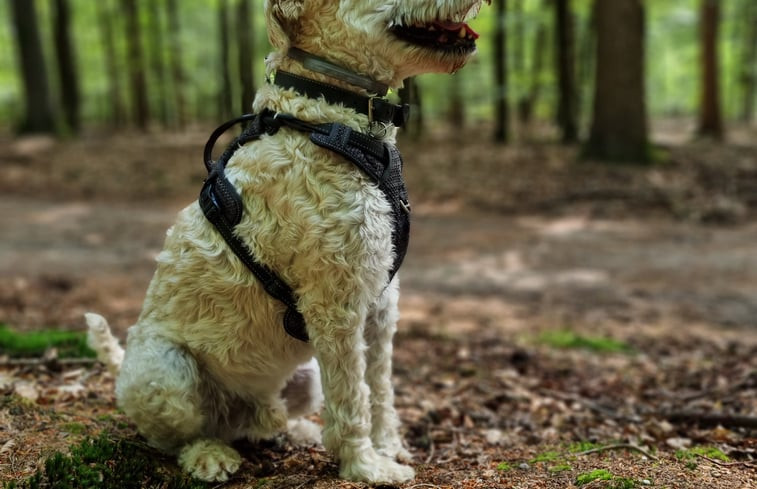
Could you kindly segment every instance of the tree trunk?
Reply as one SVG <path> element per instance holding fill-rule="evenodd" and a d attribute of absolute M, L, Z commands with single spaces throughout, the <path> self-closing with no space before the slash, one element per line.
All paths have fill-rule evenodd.
<path fill-rule="evenodd" d="M 420 88 L 416 79 L 412 77 L 405 80 L 403 86 L 398 92 L 399 98 L 403 104 L 407 104 L 411 106 L 410 115 L 409 119 L 403 129 L 410 137 L 415 138 L 421 137 L 424 131 L 424 122 L 422 108 L 422 98 Z"/>
<path fill-rule="evenodd" d="M 755 102 L 757 91 L 757 4 L 752 0 L 747 0 L 744 7 L 745 21 L 744 42 L 741 55 L 741 67 L 740 82 L 742 86 L 742 100 L 740 114 L 740 119 L 746 123 L 750 123 L 754 120 Z"/>
<path fill-rule="evenodd" d="M 448 122 L 452 128 L 456 130 L 458 134 L 464 129 L 466 115 L 462 92 L 461 79 L 459 74 L 453 74 L 449 80 L 449 99 L 450 103 L 447 116 Z"/>
<path fill-rule="evenodd" d="M 240 79 L 242 88 L 241 105 L 242 113 L 250 112 L 255 94 L 254 71 L 254 67 L 252 61 L 255 55 L 254 44 L 254 22 L 253 9 L 250 8 L 250 0 L 239 0 L 238 8 L 237 31 L 238 39 Z"/>
<path fill-rule="evenodd" d="M 518 105 L 519 117 L 523 124 L 529 124 L 533 114 L 533 108 L 537 104 L 541 91 L 541 74 L 547 49 L 547 41 L 548 35 L 547 26 L 540 20 L 533 43 L 532 62 L 530 70 L 530 81 L 527 96 Z"/>
<path fill-rule="evenodd" d="M 184 127 L 187 117 L 186 112 L 184 90 L 184 75 L 182 65 L 181 57 L 180 24 L 176 0 L 167 0 L 166 9 L 168 24 L 168 41 L 170 52 L 170 66 L 174 104 L 177 123 L 180 128 Z"/>
<path fill-rule="evenodd" d="M 585 153 L 587 157 L 608 161 L 645 163 L 650 161 L 644 80 L 644 8 L 641 0 L 595 0 L 594 13 L 597 41 L 593 119 Z"/>
<path fill-rule="evenodd" d="M 133 99 L 134 120 L 138 128 L 146 130 L 148 126 L 150 115 L 145 72 L 144 58 L 141 41 L 141 28 L 137 0 L 120 0 L 126 22 L 126 28 L 130 89 Z"/>
<path fill-rule="evenodd" d="M 36 11 L 34 2 L 29 0 L 11 0 L 11 16 L 14 29 L 22 79 L 25 102 L 25 114 L 18 130 L 22 133 L 51 133 L 55 131 L 55 120 L 52 107 L 49 88 Z"/>
<path fill-rule="evenodd" d="M 116 52 L 114 36 L 114 25 L 113 20 L 114 14 L 111 2 L 106 0 L 100 0 L 96 2 L 97 10 L 97 21 L 104 52 L 104 69 L 107 75 L 108 85 L 107 103 L 110 108 L 109 117 L 115 126 L 123 126 L 127 121 L 127 111 L 124 100 L 121 79 L 121 70 L 116 60 L 118 59 Z"/>
<path fill-rule="evenodd" d="M 159 119 L 165 127 L 168 123 L 169 118 L 168 111 L 168 101 L 165 71 L 164 53 L 163 30 L 160 5 L 157 0 L 151 0 L 147 2 L 148 8 L 148 30 L 149 46 L 148 55 L 152 80 L 150 87 L 150 93 L 154 94 L 153 102 L 153 107 L 157 106 Z"/>
<path fill-rule="evenodd" d="M 508 119 L 509 119 L 507 99 L 507 70 L 506 27 L 505 23 L 506 15 L 506 0 L 494 0 L 495 33 L 494 40 L 494 51 L 495 103 L 495 125 L 493 137 L 495 142 L 500 143 L 506 142 L 508 138 Z"/>
<path fill-rule="evenodd" d="M 230 60 L 230 46 L 229 41 L 230 37 L 229 28 L 229 23 L 228 0 L 220 0 L 218 10 L 219 47 L 221 63 L 221 84 L 218 95 L 219 105 L 219 115 L 221 119 L 225 119 L 229 118 L 233 110 L 233 99 Z"/>
<path fill-rule="evenodd" d="M 701 59 L 700 63 L 701 75 L 699 117 L 698 135 L 719 140 L 723 138 L 723 127 L 720 103 L 719 84 L 719 71 L 717 45 L 720 10 L 719 0 L 701 0 L 700 13 L 700 47 Z"/>
<path fill-rule="evenodd" d="M 562 135 L 562 142 L 567 143 L 573 143 L 577 141 L 578 133 L 576 119 L 576 95 L 574 61 L 574 40 L 570 0 L 554 0 L 556 56 L 558 87 L 558 106 L 557 119 Z"/>
<path fill-rule="evenodd" d="M 75 55 L 72 42 L 70 28 L 71 21 L 70 8 L 68 0 L 55 0 L 53 12 L 53 25 L 58 72 L 60 83 L 60 92 L 63 111 L 68 129 L 75 133 L 80 129 L 80 94 Z"/>

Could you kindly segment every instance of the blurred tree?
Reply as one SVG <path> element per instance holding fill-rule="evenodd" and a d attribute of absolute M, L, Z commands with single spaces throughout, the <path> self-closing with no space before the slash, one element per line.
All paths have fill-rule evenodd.
<path fill-rule="evenodd" d="M 520 101 L 518 106 L 519 116 L 522 123 L 526 124 L 530 123 L 533 113 L 533 109 L 538 102 L 542 89 L 541 77 L 547 52 L 548 31 L 547 26 L 543 19 L 539 18 L 539 22 L 533 42 L 533 47 L 531 57 L 531 63 L 527 94 L 524 99 Z"/>
<path fill-rule="evenodd" d="M 407 104 L 411 106 L 410 117 L 403 129 L 410 137 L 415 138 L 422 136 L 424 129 L 424 122 L 422 106 L 422 99 L 420 86 L 415 77 L 411 77 L 403 81 L 403 87 L 398 90 L 398 96 L 403 104 Z"/>
<path fill-rule="evenodd" d="M 741 49 L 740 74 L 739 79 L 742 86 L 742 102 L 740 112 L 740 118 L 743 122 L 748 123 L 752 122 L 754 118 L 755 104 L 755 97 L 757 93 L 757 3 L 753 0 L 746 0 L 742 3 L 743 15 L 742 21 L 745 25 L 745 31 L 743 36 L 744 42 Z"/>
<path fill-rule="evenodd" d="M 495 142 L 502 143 L 506 142 L 508 138 L 508 125 L 509 113 L 507 101 L 507 95 L 508 91 L 507 80 L 506 14 L 507 0 L 493 0 L 494 8 L 495 28 L 493 57 L 495 85 L 495 125 L 493 137 Z"/>
<path fill-rule="evenodd" d="M 451 127 L 459 131 L 463 129 L 466 121 L 465 105 L 462 93 L 461 75 L 458 72 L 450 76 L 448 88 L 449 98 L 448 121 Z"/>
<path fill-rule="evenodd" d="M 642 0 L 594 0 L 594 14 L 597 42 L 594 106 L 589 139 L 585 148 L 585 156 L 610 161 L 643 163 L 650 161 L 644 80 L 644 8 Z"/>
<path fill-rule="evenodd" d="M 230 117 L 233 111 L 233 100 L 232 85 L 230 69 L 230 44 L 229 21 L 228 19 L 229 15 L 228 0 L 220 0 L 218 7 L 218 17 L 219 41 L 221 64 L 221 76 L 222 80 L 218 95 L 219 113 L 220 119 L 226 119 Z"/>
<path fill-rule="evenodd" d="M 179 19 L 178 9 L 176 0 L 167 0 L 166 5 L 166 9 L 168 28 L 168 42 L 170 50 L 170 67 L 175 108 L 176 118 L 179 127 L 183 127 L 186 122 L 186 112 L 184 90 L 184 85 L 185 81 L 184 76 L 181 53 L 182 48 L 180 39 L 181 25 Z"/>
<path fill-rule="evenodd" d="M 133 106 L 135 123 L 142 131 L 147 129 L 150 117 L 146 80 L 139 12 L 137 0 L 121 0 L 122 12 L 125 18 L 126 24 L 127 48 L 128 53 L 127 62 Z"/>
<path fill-rule="evenodd" d="M 240 79 L 242 87 L 241 108 L 242 113 L 250 113 L 255 93 L 254 71 L 253 60 L 255 56 L 254 43 L 254 21 L 253 10 L 251 9 L 250 0 L 239 0 L 237 16 L 237 31 L 238 39 Z"/>
<path fill-rule="evenodd" d="M 558 86 L 558 100 L 557 121 L 562 134 L 562 142 L 567 143 L 576 142 L 578 134 L 576 118 L 576 88 L 575 83 L 573 19 L 569 0 L 554 0 L 555 34 L 556 47 L 555 52 Z"/>
<path fill-rule="evenodd" d="M 75 53 L 70 30 L 71 20 L 71 10 L 68 0 L 54 0 L 53 5 L 53 27 L 56 57 L 60 87 L 61 103 L 68 129 L 75 133 L 80 129 L 80 93 Z"/>
<path fill-rule="evenodd" d="M 169 117 L 168 110 L 168 101 L 164 57 L 165 51 L 163 39 L 162 11 L 159 0 L 151 0 L 147 2 L 148 8 L 147 16 L 148 24 L 148 49 L 147 51 L 152 79 L 149 90 L 149 93 L 153 94 L 154 108 L 157 104 L 159 121 L 165 126 L 168 124 Z"/>
<path fill-rule="evenodd" d="M 109 110 L 108 114 L 113 124 L 118 127 L 124 125 L 127 121 L 127 110 L 124 100 L 121 79 L 121 72 L 116 51 L 114 34 L 115 30 L 113 21 L 114 17 L 113 6 L 111 0 L 100 0 L 95 3 L 97 10 L 97 22 L 103 48 L 104 68 L 108 80 L 107 99 Z"/>
<path fill-rule="evenodd" d="M 723 138 L 723 129 L 719 89 L 719 68 L 717 47 L 720 16 L 720 9 L 719 0 L 701 0 L 700 9 L 700 45 L 701 65 L 699 118 L 698 133 L 701 136 L 711 137 L 718 140 Z"/>
<path fill-rule="evenodd" d="M 25 102 L 25 113 L 18 130 L 23 133 L 33 133 L 37 132 L 48 133 L 54 132 L 56 127 L 51 101 L 47 75 L 40 37 L 35 2 L 31 0 L 11 0 L 11 18 L 14 29 Z"/>

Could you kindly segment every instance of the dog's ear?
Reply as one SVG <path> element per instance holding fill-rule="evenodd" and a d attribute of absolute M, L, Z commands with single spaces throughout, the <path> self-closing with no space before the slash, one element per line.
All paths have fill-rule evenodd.
<path fill-rule="evenodd" d="M 267 0 L 265 4 L 265 9 L 267 25 L 267 29 L 269 40 L 274 47 L 283 49 L 290 45 L 295 30 L 294 28 L 304 9 L 305 0 Z"/>

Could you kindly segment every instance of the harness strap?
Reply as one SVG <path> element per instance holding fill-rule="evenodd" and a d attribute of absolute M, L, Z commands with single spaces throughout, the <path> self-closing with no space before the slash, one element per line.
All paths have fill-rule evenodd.
<path fill-rule="evenodd" d="M 409 207 L 404 182 L 401 175 L 402 161 L 396 148 L 337 123 L 311 124 L 286 114 L 276 114 L 266 111 L 258 115 L 247 114 L 223 124 L 211 134 L 204 151 L 204 163 L 209 173 L 200 194 L 199 204 L 206 217 L 216 228 L 234 253 L 259 281 L 267 293 L 287 306 L 283 321 L 284 330 L 291 336 L 304 342 L 309 341 L 303 316 L 297 309 L 297 298 L 292 288 L 267 266 L 256 261 L 251 250 L 234 231 L 234 227 L 241 221 L 243 211 L 242 200 L 238 192 L 225 176 L 225 166 L 235 151 L 243 145 L 260 137 L 263 133 L 275 134 L 282 125 L 308 133 L 312 142 L 344 156 L 377 183 L 392 207 L 395 224 L 392 235 L 395 251 L 395 260 L 389 275 L 391 281 L 404 259 L 409 239 Z M 235 125 L 244 122 L 250 123 L 216 161 L 212 162 L 212 149 L 221 134 Z"/>

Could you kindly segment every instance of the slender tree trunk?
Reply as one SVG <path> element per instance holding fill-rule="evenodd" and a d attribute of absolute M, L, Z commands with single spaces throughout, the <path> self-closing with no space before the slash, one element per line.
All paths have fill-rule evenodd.
<path fill-rule="evenodd" d="M 68 129 L 73 132 L 77 132 L 80 128 L 80 94 L 75 54 L 73 46 L 70 27 L 71 21 L 71 12 L 68 0 L 54 0 L 53 25 L 58 73 L 60 84 L 62 106 Z"/>
<path fill-rule="evenodd" d="M 495 98 L 495 125 L 493 137 L 495 142 L 502 143 L 507 141 L 509 132 L 508 125 L 509 113 L 507 99 L 507 52 L 506 43 L 507 39 L 506 32 L 506 0 L 494 0 L 495 15 L 494 58 Z"/>
<path fill-rule="evenodd" d="M 458 133 L 464 128 L 466 116 L 465 111 L 465 105 L 463 100 L 461 78 L 459 73 L 451 76 L 449 80 L 449 97 L 450 103 L 448 113 L 448 121 L 451 127 L 455 129 Z"/>
<path fill-rule="evenodd" d="M 121 4 L 126 23 L 126 28 L 128 59 L 128 67 L 130 83 L 130 90 L 133 102 L 134 118 L 137 127 L 143 130 L 147 129 L 150 117 L 149 104 L 147 90 L 144 57 L 141 41 L 141 28 L 137 0 L 121 0 Z"/>
<path fill-rule="evenodd" d="M 168 96 L 165 72 L 163 31 L 162 20 L 160 5 L 157 0 L 151 0 L 147 2 L 148 8 L 148 30 L 149 46 L 148 55 L 152 80 L 150 88 L 150 92 L 156 95 L 153 98 L 154 104 L 158 109 L 158 116 L 163 126 L 167 125 L 169 120 L 168 107 Z"/>
<path fill-rule="evenodd" d="M 34 2 L 29 0 L 11 0 L 11 17 L 15 35 L 23 87 L 25 103 L 25 114 L 19 127 L 19 132 L 26 133 L 53 133 L 56 128 L 49 88 L 36 11 Z"/>
<path fill-rule="evenodd" d="M 578 134 L 576 120 L 576 95 L 574 61 L 574 39 L 571 13 L 569 0 L 554 0 L 556 55 L 558 86 L 559 90 L 557 119 L 562 135 L 562 142 L 567 143 L 576 142 Z"/>
<path fill-rule="evenodd" d="M 719 89 L 719 68 L 717 47 L 720 10 L 719 0 L 701 0 L 700 15 L 700 29 L 701 75 L 698 135 L 707 137 L 711 137 L 718 140 L 723 138 L 723 129 Z"/>
<path fill-rule="evenodd" d="M 744 8 L 745 17 L 744 21 L 745 23 L 744 42 L 741 55 L 741 67 L 740 82 L 742 86 L 742 100 L 740 114 L 740 119 L 746 123 L 750 123 L 754 120 L 755 104 L 757 92 L 757 3 L 752 0 L 746 0 Z"/>
<path fill-rule="evenodd" d="M 512 24 L 514 30 L 512 40 L 512 72 L 515 73 L 515 78 L 518 82 L 515 84 L 516 102 L 518 121 L 525 126 L 522 109 L 528 97 L 525 80 L 526 80 L 526 41 L 524 0 L 513 0 L 512 16 L 514 20 Z"/>
<path fill-rule="evenodd" d="M 221 119 L 225 119 L 229 118 L 233 110 L 233 100 L 230 59 L 230 48 L 229 15 L 228 0 L 220 0 L 218 10 L 219 43 L 221 63 L 221 78 L 222 82 L 220 87 L 218 96 L 219 102 L 219 114 Z"/>
<path fill-rule="evenodd" d="M 117 61 L 118 57 L 116 51 L 114 36 L 114 25 L 113 21 L 114 13 L 111 0 L 100 0 L 96 2 L 97 10 L 97 21 L 104 53 L 104 59 L 103 68 L 106 73 L 108 81 L 108 93 L 107 97 L 108 105 L 111 109 L 108 115 L 113 124 L 118 127 L 124 125 L 127 121 L 127 109 L 125 105 L 121 80 L 121 70 Z"/>
<path fill-rule="evenodd" d="M 180 25 L 178 9 L 176 0 L 167 0 L 166 5 L 166 9 L 168 28 L 168 40 L 170 55 L 170 61 L 171 83 L 175 108 L 176 122 L 180 128 L 185 127 L 187 116 L 185 102 L 184 85 L 185 79 L 182 64 L 180 34 L 181 30 Z"/>
<path fill-rule="evenodd" d="M 541 74 L 544 67 L 545 56 L 547 49 L 548 30 L 546 24 L 540 20 L 533 43 L 532 62 L 529 76 L 530 80 L 527 97 L 518 106 L 520 120 L 525 124 L 529 124 L 532 118 L 533 113 L 533 109 L 537 103 L 541 93 Z"/>
<path fill-rule="evenodd" d="M 403 86 L 398 92 L 399 97 L 402 102 L 411 106 L 410 115 L 409 119 L 403 129 L 410 137 L 415 138 L 421 137 L 424 131 L 424 123 L 422 107 L 422 98 L 419 85 L 416 78 L 412 77 L 405 80 Z"/>
<path fill-rule="evenodd" d="M 250 0 L 239 0 L 238 8 L 237 31 L 238 38 L 240 79 L 242 88 L 241 107 L 242 113 L 248 113 L 251 109 L 255 93 L 254 72 L 254 66 L 252 62 L 255 56 L 254 41 L 254 22 L 253 9 L 251 9 Z"/>
<path fill-rule="evenodd" d="M 644 80 L 644 9 L 642 0 L 594 0 L 594 15 L 597 34 L 597 52 L 594 105 L 590 136 L 585 149 L 586 157 L 609 161 L 644 163 L 650 161 Z"/>

